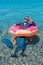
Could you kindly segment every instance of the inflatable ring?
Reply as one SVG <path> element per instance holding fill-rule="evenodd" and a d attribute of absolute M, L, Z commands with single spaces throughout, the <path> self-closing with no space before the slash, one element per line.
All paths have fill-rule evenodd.
<path fill-rule="evenodd" d="M 19 25 L 14 26 L 14 25 L 10 27 L 9 32 L 14 36 L 26 36 L 30 37 L 36 35 L 37 31 L 38 30 L 36 26 L 33 26 L 33 25 L 25 29 L 21 29 Z"/>

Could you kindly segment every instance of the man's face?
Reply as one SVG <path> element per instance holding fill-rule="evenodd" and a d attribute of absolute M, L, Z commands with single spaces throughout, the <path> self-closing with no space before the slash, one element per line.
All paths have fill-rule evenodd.
<path fill-rule="evenodd" d="M 24 21 L 27 22 L 31 19 L 28 18 L 25 18 Z"/>

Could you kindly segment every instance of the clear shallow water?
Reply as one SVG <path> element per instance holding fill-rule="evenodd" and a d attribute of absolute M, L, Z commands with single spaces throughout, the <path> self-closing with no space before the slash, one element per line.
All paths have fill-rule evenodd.
<path fill-rule="evenodd" d="M 26 50 L 27 54 L 29 54 L 29 57 L 27 59 L 25 59 L 25 61 L 23 59 L 24 63 L 28 62 L 28 63 L 31 63 L 32 61 L 33 60 L 33 64 L 31 64 L 31 65 L 40 65 L 41 63 L 43 63 L 43 0 L 0 0 L 0 42 L 1 42 L 1 45 L 0 45 L 0 51 L 1 53 L 0 54 L 2 54 L 2 56 L 5 55 L 5 61 L 7 57 L 7 62 L 10 62 L 11 63 L 10 61 L 12 61 L 12 63 L 15 62 L 15 63 L 18 62 L 18 60 L 21 62 L 21 60 L 20 59 L 22 58 L 20 57 L 20 59 L 16 60 L 15 59 L 12 59 L 9 57 L 10 50 L 6 46 L 4 46 L 4 44 L 1 42 L 1 36 L 8 36 L 8 38 L 10 38 L 11 41 L 12 41 L 12 38 L 7 34 L 8 31 L 10 26 L 12 26 L 15 23 L 23 22 L 25 16 L 28 16 L 33 19 L 36 24 L 38 28 L 38 36 L 39 36 L 40 40 L 39 42 L 37 42 L 37 44 L 34 46 L 33 45 L 29 45 L 29 47 L 27 48 L 27 51 Z M 5 64 L 4 64 L 4 57 L 3 57 L 3 64 L 5 65 L 7 63 L 5 62 Z M 7 54 L 9 58 L 9 61 L 8 61 Z M 9 64 L 9 65 L 14 65 L 14 64 Z M 41 46 L 42 46 L 42 49 Z M 29 51 L 28 51 L 29 48 Z M 1 63 L 2 61 L 0 62 Z M 37 63 L 37 64 L 34 64 Z M 30 65 L 30 64 L 27 64 Z M 30 52 L 28 53 L 28 52 Z M 4 54 L 4 53 L 6 53 Z M 34 56 L 34 55 L 36 55 Z M 33 59 L 31 60 L 31 59 Z M 17 61 L 15 62 L 15 61 Z M 6 54 L 6 55 L 5 54 Z M 1 55 L 0 55 L 1 56 Z M 25 61 L 26 61 L 26 62 Z M 34 63 L 35 62 L 35 63 Z M 19 64 L 18 64 L 19 65 Z"/>
<path fill-rule="evenodd" d="M 0 1 L 0 35 L 3 35 L 3 33 L 6 34 L 6 32 L 8 32 L 10 26 L 12 26 L 14 23 L 20 23 L 20 22 L 23 22 L 25 16 L 28 16 L 33 19 L 36 24 L 37 25 L 38 29 L 39 32 L 38 33 L 41 37 L 43 34 L 42 34 L 43 33 L 43 0 L 26 0 L 24 1 L 24 0 L 21 0 L 21 1 L 20 0 L 16 0 L 16 1 L 13 0 L 13 1 L 12 0 L 2 0 Z M 7 31 L 6 30 L 7 30 Z M 5 31 L 6 31 L 6 32 Z"/>
<path fill-rule="evenodd" d="M 30 0 L 32 1 L 28 0 L 24 0 L 26 1 L 22 0 L 21 1 L 19 0 L 15 0 L 17 1 L 12 0 L 14 1 L 10 0 L 1 0 L 0 3 L 0 27 L 3 26 L 1 27 L 5 27 L 5 25 L 8 26 L 9 26 L 15 23 L 22 22 L 25 16 L 28 16 L 32 18 L 35 22 L 38 28 L 40 25 L 43 25 L 43 0 L 39 1 L 41 0 Z M 8 27 L 6 27 L 6 28 L 7 28 Z"/>

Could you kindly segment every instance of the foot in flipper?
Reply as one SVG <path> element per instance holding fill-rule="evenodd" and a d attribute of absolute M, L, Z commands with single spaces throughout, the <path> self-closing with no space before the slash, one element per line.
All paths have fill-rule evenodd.
<path fill-rule="evenodd" d="M 23 57 L 26 57 L 27 55 L 23 53 L 21 53 L 22 58 Z"/>
<path fill-rule="evenodd" d="M 11 57 L 17 58 L 18 56 L 16 54 L 12 54 Z"/>
<path fill-rule="evenodd" d="M 8 39 L 3 37 L 2 39 L 1 39 L 3 43 L 7 45 L 8 48 L 13 49 L 13 45 L 11 41 Z"/>

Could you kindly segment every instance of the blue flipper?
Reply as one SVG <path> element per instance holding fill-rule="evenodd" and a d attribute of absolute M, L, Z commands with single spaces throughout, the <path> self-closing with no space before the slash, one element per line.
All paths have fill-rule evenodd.
<path fill-rule="evenodd" d="M 12 43 L 9 39 L 5 38 L 2 38 L 2 42 L 7 45 L 8 48 L 12 49 L 13 48 L 13 44 Z"/>

